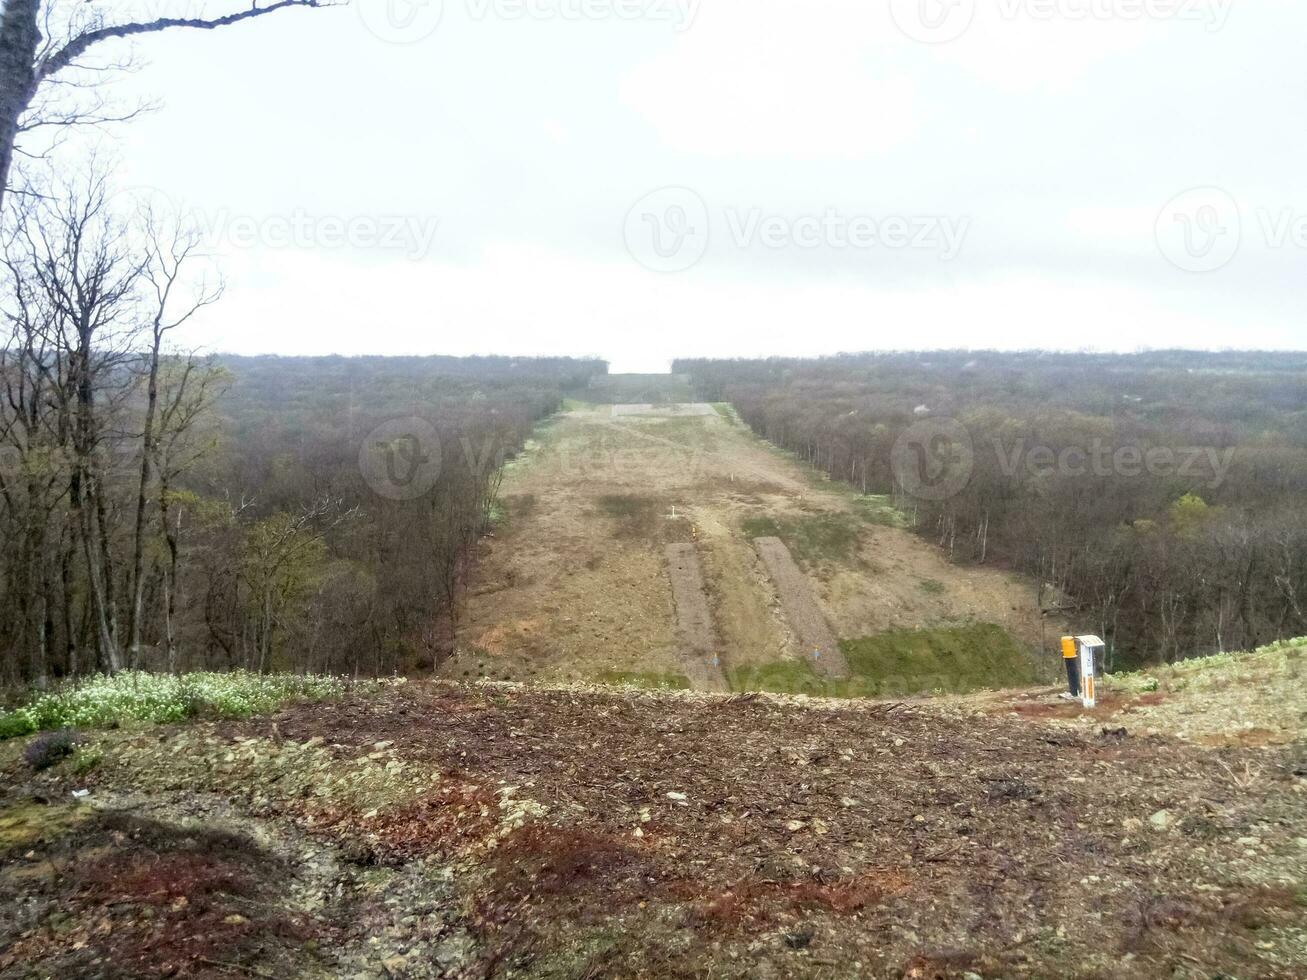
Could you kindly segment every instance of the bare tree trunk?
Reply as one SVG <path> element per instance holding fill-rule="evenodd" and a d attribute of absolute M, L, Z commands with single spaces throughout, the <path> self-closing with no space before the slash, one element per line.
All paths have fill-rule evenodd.
<path fill-rule="evenodd" d="M 86 560 L 92 610 L 94 619 L 97 639 L 104 668 L 111 673 L 116 673 L 122 666 L 111 621 L 101 558 L 93 543 L 96 539 L 94 531 L 95 519 L 91 508 L 83 497 L 81 512 L 81 524 L 84 556 Z"/>
<path fill-rule="evenodd" d="M 39 0 L 6 0 L 0 13 L 0 205 L 3 205 L 13 160 L 20 119 L 35 95 L 37 80 L 35 65 L 37 49 L 41 41 L 38 19 Z"/>
<path fill-rule="evenodd" d="M 75 554 L 75 535 L 65 527 L 64 534 L 64 545 L 61 552 L 60 563 L 60 581 L 62 596 L 63 630 L 67 647 L 68 673 L 74 677 L 79 674 L 81 665 L 78 656 L 78 647 L 73 622 L 73 575 L 72 571 Z"/>
<path fill-rule="evenodd" d="M 143 430 L 141 466 L 136 498 L 135 529 L 130 575 L 131 595 L 128 613 L 128 638 L 131 666 L 139 666 L 141 638 L 141 624 L 144 588 L 144 544 L 146 535 L 147 513 L 146 502 L 155 454 L 154 431 L 158 400 L 158 380 L 160 349 L 163 335 L 157 320 L 153 335 L 147 386 L 147 402 Z"/>
<path fill-rule="evenodd" d="M 168 668 L 169 672 L 175 672 L 177 667 L 176 644 L 174 629 L 176 607 L 177 581 L 179 554 L 178 540 L 180 532 L 181 513 L 180 508 L 177 517 L 177 529 L 173 528 L 170 516 L 168 498 L 168 486 L 165 478 L 160 487 L 160 505 L 161 519 L 169 554 L 169 566 L 164 572 L 165 606 L 165 640 Z"/>

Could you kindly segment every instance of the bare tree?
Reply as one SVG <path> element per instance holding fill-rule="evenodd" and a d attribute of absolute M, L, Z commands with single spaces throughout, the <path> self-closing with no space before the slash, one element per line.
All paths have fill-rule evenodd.
<path fill-rule="evenodd" d="M 140 357 L 134 346 L 140 332 L 141 290 L 149 262 L 132 245 L 128 231 L 111 213 L 107 186 L 103 176 L 92 174 L 83 181 L 44 195 L 15 232 L 8 263 L 16 294 L 31 297 L 29 304 L 40 310 L 43 347 L 29 357 L 30 370 L 53 380 L 45 402 L 58 433 L 57 446 L 69 455 L 67 495 L 82 547 L 98 646 L 103 664 L 109 671 L 120 668 L 117 578 L 111 540 L 114 517 L 107 487 L 113 465 L 116 415 L 131 394 L 133 384 L 128 366 Z"/>
<path fill-rule="evenodd" d="M 150 531 L 147 525 L 147 504 L 159 462 L 157 422 L 159 413 L 159 380 L 162 348 L 165 338 L 203 308 L 217 301 L 221 294 L 221 287 L 209 288 L 200 283 L 191 297 L 178 303 L 177 292 L 181 286 L 184 268 L 198 246 L 198 236 L 175 225 L 166 231 L 160 227 L 165 217 L 148 213 L 144 217 L 150 244 L 147 274 L 153 288 L 153 309 L 149 327 L 149 350 L 146 374 L 146 401 L 143 426 L 140 471 L 135 510 L 135 526 L 130 574 L 131 590 L 127 630 L 130 664 L 138 667 L 140 659 L 142 609 L 145 585 L 144 562 L 145 541 Z M 169 406 L 169 413 L 175 415 L 175 406 Z"/>
<path fill-rule="evenodd" d="M 161 573 L 163 593 L 164 639 L 168 670 L 177 670 L 177 648 L 176 629 L 181 549 L 181 531 L 184 513 L 183 496 L 175 496 L 175 482 L 204 455 L 209 445 L 196 445 L 191 437 L 216 398 L 224 392 L 229 375 L 210 358 L 199 360 L 194 353 L 170 363 L 171 370 L 164 373 L 159 383 L 159 417 L 158 434 L 154 441 L 155 469 L 157 473 L 159 519 L 167 549 L 167 564 Z"/>
<path fill-rule="evenodd" d="M 212 17 L 163 17 L 147 21 L 107 22 L 102 10 L 83 4 L 76 5 L 73 16 L 64 23 L 56 23 L 54 12 L 58 0 L 6 0 L 0 13 L 0 206 L 4 201 L 20 132 L 41 126 L 64 126 L 120 118 L 106 111 L 104 99 L 94 99 L 92 105 L 54 110 L 36 120 L 24 118 L 37 102 L 40 92 L 61 83 L 75 85 L 67 79 L 69 71 L 91 67 L 83 59 L 104 42 L 178 29 L 214 30 L 292 7 L 316 8 L 336 5 L 330 0 L 275 0 L 262 5 L 256 0 L 247 8 Z"/>

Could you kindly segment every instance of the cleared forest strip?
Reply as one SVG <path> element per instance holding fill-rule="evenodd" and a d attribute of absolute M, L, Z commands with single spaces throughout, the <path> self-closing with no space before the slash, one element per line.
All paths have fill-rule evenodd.
<path fill-rule="evenodd" d="M 708 585 L 712 637 L 697 648 L 720 657 L 728 683 L 734 671 L 775 666 L 775 684 L 788 691 L 796 681 L 786 667 L 805 666 L 798 676 L 839 679 L 847 663 L 861 664 L 848 648 L 841 659 L 836 637 L 860 642 L 890 631 L 927 630 L 966 621 L 997 624 L 1025 644 L 1039 644 L 1041 618 L 1032 584 L 993 570 L 950 566 L 947 556 L 906 529 L 870 520 L 865 502 L 814 481 L 791 459 L 717 414 L 682 418 L 612 417 L 608 405 L 567 411 L 539 430 L 531 452 L 508 469 L 501 494 L 506 519 L 483 543 L 458 654 L 441 666 L 445 677 L 552 682 L 602 679 L 610 682 L 717 687 L 685 672 L 695 661 L 681 638 L 675 594 L 668 588 L 666 545 L 689 543 L 695 526 L 701 579 Z M 780 538 L 803 570 L 773 574 L 753 542 L 758 537 Z M 773 598 L 774 589 L 807 612 L 789 611 Z M 822 582 L 806 574 L 809 559 L 818 567 Z M 680 606 L 687 607 L 698 588 L 684 590 Z"/>
<path fill-rule="evenodd" d="M 699 417 L 713 416 L 717 413 L 710 403 L 682 403 L 680 404 L 618 404 L 612 406 L 611 416 L 615 418 L 624 417 Z"/>
<path fill-rule="evenodd" d="M 809 661 L 817 672 L 831 678 L 844 679 L 850 675 L 848 664 L 828 623 L 813 595 L 806 577 L 794 561 L 787 547 L 778 537 L 759 537 L 754 540 L 755 548 L 767 569 L 777 590 L 784 612 L 799 643 L 803 657 Z"/>
<path fill-rule="evenodd" d="M 727 686 L 719 658 L 720 645 L 709 608 L 704 579 L 697 551 L 692 543 L 667 544 L 665 551 L 676 611 L 678 640 L 685 663 L 684 672 L 696 690 L 725 691 Z"/>

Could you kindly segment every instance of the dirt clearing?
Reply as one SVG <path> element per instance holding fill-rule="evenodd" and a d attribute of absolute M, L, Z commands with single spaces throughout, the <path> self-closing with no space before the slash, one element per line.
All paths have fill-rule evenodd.
<path fill-rule="evenodd" d="M 521 459 L 510 465 L 503 487 L 507 520 L 484 546 L 461 627 L 459 653 L 441 669 L 450 678 L 549 682 L 617 679 L 652 686 L 716 686 L 715 679 L 689 678 L 673 588 L 665 568 L 667 545 L 695 544 L 720 660 L 727 675 L 793 662 L 800 652 L 766 566 L 751 542 L 756 536 L 778 537 L 793 555 L 787 581 L 803 581 L 834 638 L 851 640 L 888 631 L 995 623 L 1033 650 L 1042 639 L 1034 586 L 997 570 L 953 567 L 938 550 L 895 523 L 901 519 L 886 504 L 829 484 L 747 431 L 728 410 L 709 405 L 662 403 L 644 397 L 637 406 L 581 406 L 546 423 Z M 812 649 L 834 648 L 828 633 Z M 1042 632 L 1059 636 L 1055 623 Z"/>

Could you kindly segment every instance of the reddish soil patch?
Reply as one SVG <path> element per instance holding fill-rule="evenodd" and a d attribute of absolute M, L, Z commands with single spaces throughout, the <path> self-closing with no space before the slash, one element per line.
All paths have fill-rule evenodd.
<path fill-rule="evenodd" d="M 553 915 L 565 914 L 570 907 L 593 915 L 602 900 L 608 913 L 620 906 L 633 904 L 649 893 L 641 881 L 655 869 L 633 846 L 612 836 L 573 827 L 565 828 L 535 825 L 521 829 L 491 855 L 486 864 L 494 876 L 493 902 L 484 903 L 481 912 L 489 918 L 500 918 L 518 910 L 525 904 L 546 904 Z"/>
<path fill-rule="evenodd" d="M 1155 706 L 1166 700 L 1167 696 L 1159 691 L 1136 696 L 1107 693 L 1098 698 L 1094 709 L 1085 709 L 1080 702 L 1061 699 L 1054 694 L 1026 695 L 1022 700 L 1010 701 L 1001 701 L 989 712 L 994 715 L 1015 714 L 1028 719 L 1091 718 L 1106 720 L 1137 707 Z"/>
<path fill-rule="evenodd" d="M 470 783 L 450 779 L 442 788 L 412 803 L 382 811 L 374 816 L 360 816 L 356 813 L 340 814 L 329 825 L 367 836 L 353 836 L 349 854 L 360 863 L 394 864 L 413 857 L 451 856 L 482 842 L 494 832 L 497 822 L 499 800 L 495 795 Z"/>
<path fill-rule="evenodd" d="M 71 835 L 55 838 L 20 856 L 10 855 L 15 871 L 32 862 L 49 869 L 47 874 L 23 879 L 29 910 L 45 908 L 50 916 L 43 928 L 22 929 L 16 919 L 10 930 L 1 928 L 0 974 L 20 964 L 38 965 L 51 975 L 230 977 L 234 973 L 260 974 L 259 969 L 245 965 L 251 961 L 276 964 L 308 939 L 326 938 L 333 930 L 317 920 L 277 909 L 276 892 L 286 878 L 279 863 L 246 838 L 204 831 L 184 832 L 152 821 L 106 813 L 90 817 Z"/>

